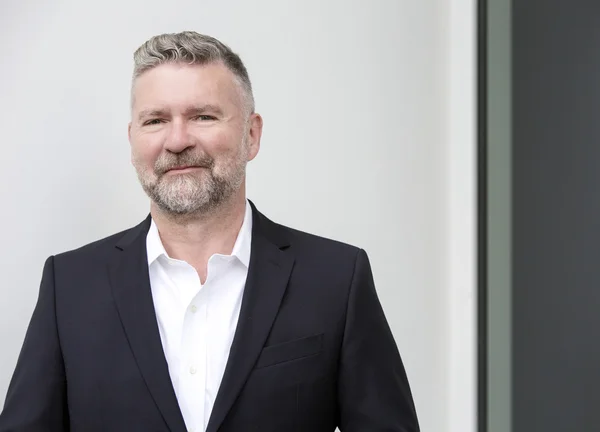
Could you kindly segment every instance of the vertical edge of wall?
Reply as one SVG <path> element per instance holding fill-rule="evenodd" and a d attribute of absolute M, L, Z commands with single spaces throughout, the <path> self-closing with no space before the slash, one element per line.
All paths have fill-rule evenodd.
<path fill-rule="evenodd" d="M 488 222 L 487 218 L 488 210 L 487 198 L 488 194 L 488 180 L 487 176 L 488 152 L 488 55 L 488 0 L 477 0 L 477 96 L 477 133 L 477 276 L 477 432 L 488 432 L 488 426 L 488 266 Z"/>
<path fill-rule="evenodd" d="M 512 135 L 511 114 L 512 77 L 511 44 L 511 0 L 496 0 L 487 2 L 487 113 L 487 248 L 487 357 L 486 361 L 487 389 L 487 432 L 504 432 L 512 430 L 512 388 L 511 293 L 512 287 L 511 250 L 512 246 L 511 207 L 511 156 Z"/>

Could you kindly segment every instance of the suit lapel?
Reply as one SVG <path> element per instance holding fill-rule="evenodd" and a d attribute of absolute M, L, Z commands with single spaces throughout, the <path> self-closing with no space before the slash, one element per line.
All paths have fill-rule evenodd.
<path fill-rule="evenodd" d="M 131 230 L 120 240 L 115 251 L 116 256 L 109 266 L 113 294 L 122 324 L 139 368 L 149 390 L 169 429 L 174 432 L 184 432 L 186 428 L 172 385 L 160 338 L 150 286 L 146 249 L 146 237 L 150 224 L 150 216 L 144 222 Z"/>
<path fill-rule="evenodd" d="M 217 432 L 245 383 L 265 343 L 282 301 L 292 269 L 294 261 L 291 251 L 285 250 L 289 244 L 280 233 L 276 225 L 259 213 L 251 202 L 253 210 L 253 225 L 251 255 L 246 285 L 242 301 L 240 315 L 222 382 L 217 395 L 207 428 L 207 432 Z"/>

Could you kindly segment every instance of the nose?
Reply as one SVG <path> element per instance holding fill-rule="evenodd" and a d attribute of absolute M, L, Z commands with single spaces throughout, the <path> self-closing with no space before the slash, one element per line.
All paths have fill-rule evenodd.
<path fill-rule="evenodd" d="M 174 153 L 180 153 L 190 147 L 194 147 L 194 141 L 189 133 L 185 122 L 178 119 L 173 119 L 169 124 L 168 134 L 167 135 L 164 146 L 167 151 Z"/>

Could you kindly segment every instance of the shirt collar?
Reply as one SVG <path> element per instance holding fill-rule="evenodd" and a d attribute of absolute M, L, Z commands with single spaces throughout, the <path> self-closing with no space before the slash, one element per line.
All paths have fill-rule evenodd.
<path fill-rule="evenodd" d="M 252 209 L 247 199 L 246 202 L 246 208 L 243 223 L 236 239 L 231 255 L 237 257 L 242 264 L 248 269 L 249 266 L 251 248 L 252 228 L 253 223 L 252 214 Z M 158 229 L 152 218 L 151 223 L 146 239 L 147 257 L 149 266 L 161 256 L 169 257 L 164 247 L 159 234 Z"/>
<path fill-rule="evenodd" d="M 169 257 L 164 247 L 160 238 L 158 230 L 154 220 L 152 218 L 151 223 L 146 239 L 146 244 L 148 263 L 148 267 L 156 260 L 161 256 Z"/>

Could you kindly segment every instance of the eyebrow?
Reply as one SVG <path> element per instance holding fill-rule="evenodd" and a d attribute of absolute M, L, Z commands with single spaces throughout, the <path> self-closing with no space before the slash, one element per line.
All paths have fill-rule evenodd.
<path fill-rule="evenodd" d="M 208 113 L 212 113 L 218 115 L 223 115 L 223 111 L 220 107 L 216 105 L 207 104 L 205 105 L 192 107 L 187 109 L 184 113 L 186 115 L 198 115 Z M 148 109 L 140 111 L 138 115 L 138 121 L 150 117 L 164 117 L 169 115 L 167 110 L 163 109 Z"/>
<path fill-rule="evenodd" d="M 142 110 L 138 115 L 138 120 L 141 120 L 147 117 L 162 117 L 166 115 L 166 111 L 158 109 L 150 109 L 146 110 Z"/>
<path fill-rule="evenodd" d="M 223 111 L 220 107 L 216 105 L 206 104 L 206 105 L 195 107 L 189 108 L 191 109 L 186 110 L 185 114 L 196 114 L 196 115 L 200 114 L 211 113 L 218 115 L 223 115 Z"/>

